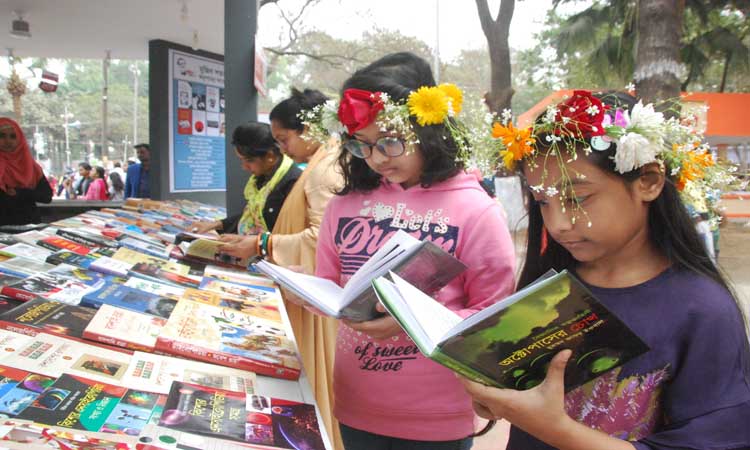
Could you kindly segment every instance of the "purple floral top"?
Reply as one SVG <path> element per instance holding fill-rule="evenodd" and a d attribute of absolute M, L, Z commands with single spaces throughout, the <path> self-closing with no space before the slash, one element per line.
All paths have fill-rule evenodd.
<path fill-rule="evenodd" d="M 565 400 L 566 412 L 576 420 L 618 438 L 631 441 L 637 450 L 686 449 L 750 449 L 750 347 L 740 312 L 733 298 L 717 283 L 692 273 L 670 269 L 650 281 L 630 288 L 606 289 L 588 286 L 595 295 L 650 346 L 649 352 L 567 394 Z M 513 426 L 507 450 L 531 450 L 552 448 Z"/>

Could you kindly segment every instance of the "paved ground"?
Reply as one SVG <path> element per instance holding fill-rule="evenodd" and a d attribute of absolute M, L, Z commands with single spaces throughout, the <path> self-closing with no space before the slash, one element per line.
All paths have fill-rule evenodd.
<path fill-rule="evenodd" d="M 740 221 L 729 221 L 721 226 L 719 264 L 733 283 L 746 314 L 750 316 L 750 220 Z M 507 422 L 500 422 L 489 434 L 475 440 L 472 450 L 504 450 L 506 445 L 509 426 Z M 521 234 L 516 237 L 517 247 L 522 247 L 524 238 Z"/>

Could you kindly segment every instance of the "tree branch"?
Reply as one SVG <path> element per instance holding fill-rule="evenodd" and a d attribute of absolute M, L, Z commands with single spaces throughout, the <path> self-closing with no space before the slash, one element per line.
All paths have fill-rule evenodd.
<path fill-rule="evenodd" d="M 362 61 L 355 57 L 333 54 L 316 54 L 304 51 L 291 51 L 283 49 L 275 49 L 266 47 L 265 50 L 277 56 L 304 56 L 314 60 L 324 62 L 334 67 L 342 67 L 345 62 L 352 61 L 361 63 Z"/>
<path fill-rule="evenodd" d="M 491 35 L 494 23 L 488 5 L 487 0 L 476 0 L 477 7 L 480 20 L 481 26 L 486 37 L 489 39 Z"/>
<path fill-rule="evenodd" d="M 279 0 L 260 0 L 259 5 L 258 4 L 259 9 L 266 5 L 270 3 L 278 3 Z"/>

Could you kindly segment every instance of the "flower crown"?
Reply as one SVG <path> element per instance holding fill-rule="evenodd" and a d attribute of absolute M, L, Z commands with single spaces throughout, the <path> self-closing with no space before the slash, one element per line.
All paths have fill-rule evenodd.
<path fill-rule="evenodd" d="M 682 195 L 684 201 L 699 211 L 710 211 L 718 200 L 720 189 L 734 182 L 733 169 L 716 164 L 707 143 L 703 143 L 703 136 L 694 128 L 676 118 L 667 119 L 650 104 L 644 105 L 640 100 L 630 111 L 606 105 L 589 91 L 577 90 L 560 104 L 549 107 L 544 115 L 532 126 L 521 129 L 513 127 L 509 112 L 503 114 L 503 122 L 493 123 L 492 131 L 502 162 L 507 169 L 514 170 L 519 161 L 526 160 L 531 171 L 537 168 L 533 159 L 543 154 L 545 163 L 553 157 L 561 170 L 560 191 L 553 187 L 544 187 L 544 183 L 530 188 L 536 192 L 542 192 L 549 196 L 560 194 L 561 201 L 573 200 L 576 210 L 585 214 L 573 193 L 571 176 L 581 178 L 582 174 L 571 174 L 565 164 L 577 159 L 579 149 L 586 154 L 608 151 L 615 145 L 613 160 L 616 173 L 625 174 L 654 162 L 669 170 L 668 175 Z M 541 179 L 547 178 L 545 168 Z"/>
<path fill-rule="evenodd" d="M 399 134 L 407 144 L 418 144 L 419 140 L 413 129 L 412 118 L 419 126 L 444 125 L 453 138 L 459 150 L 457 159 L 465 161 L 469 154 L 471 140 L 466 128 L 454 119 L 461 111 L 463 100 L 463 93 L 456 85 L 446 83 L 436 86 L 423 86 L 410 94 L 406 101 L 395 101 L 386 93 L 352 89 L 345 90 L 339 102 L 331 100 L 310 110 L 302 111 L 299 116 L 307 128 L 306 137 L 324 143 L 331 135 L 353 134 L 374 122 L 384 131 L 391 131 Z"/>

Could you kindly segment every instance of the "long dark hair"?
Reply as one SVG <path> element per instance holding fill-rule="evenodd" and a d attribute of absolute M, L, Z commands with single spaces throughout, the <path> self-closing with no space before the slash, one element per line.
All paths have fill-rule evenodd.
<path fill-rule="evenodd" d="M 325 103 L 329 98 L 318 90 L 310 89 L 305 89 L 302 91 L 292 87 L 290 97 L 277 104 L 271 111 L 269 115 L 269 120 L 278 122 L 283 129 L 294 130 L 300 133 L 304 131 L 304 124 L 299 116 L 300 112 L 310 110 L 317 106 Z"/>
<path fill-rule="evenodd" d="M 124 184 L 121 177 L 120 177 L 119 173 L 115 172 L 110 172 L 109 176 L 112 186 L 116 192 L 120 192 L 124 190 Z"/>
<path fill-rule="evenodd" d="M 265 156 L 269 152 L 273 152 L 277 157 L 281 155 L 278 144 L 273 137 L 270 126 L 268 124 L 257 122 L 247 122 L 249 123 L 237 126 L 233 132 L 232 137 L 232 144 L 242 156 L 249 158 Z"/>
<path fill-rule="evenodd" d="M 387 55 L 354 73 L 343 85 L 342 91 L 353 88 L 374 92 L 384 92 L 394 101 L 405 101 L 412 92 L 423 86 L 436 86 L 429 63 L 412 53 L 401 52 Z M 464 166 L 455 160 L 459 149 L 444 125 L 419 126 L 411 117 L 411 125 L 419 141 L 419 147 L 424 159 L 423 171 L 420 177 L 420 183 L 424 188 L 452 177 Z M 339 163 L 343 171 L 345 184 L 339 194 L 343 195 L 353 191 L 368 192 L 379 187 L 381 176 L 370 169 L 365 160 L 353 157 L 347 152 L 342 150 L 339 157 Z"/>
<path fill-rule="evenodd" d="M 650 205 L 648 215 L 648 228 L 650 240 L 668 259 L 675 268 L 689 271 L 710 278 L 728 290 L 733 296 L 737 298 L 726 279 L 709 256 L 696 230 L 695 225 L 686 208 L 674 183 L 667 179 L 660 194 Z M 568 251 L 554 240 L 548 238 L 545 250 L 542 251 L 542 236 L 546 233 L 539 203 L 535 201 L 530 191 L 525 189 L 529 204 L 526 261 L 519 280 L 519 288 L 531 283 L 550 269 L 561 270 L 565 269 L 574 270 L 577 262 Z M 641 176 L 639 169 L 623 174 L 615 172 L 614 157 L 617 148 L 614 144 L 606 151 L 591 152 L 586 158 L 595 165 L 605 171 L 621 176 L 623 183 L 630 184 Z M 623 93 L 606 93 L 599 96 L 603 103 L 611 106 L 612 110 L 616 108 L 631 110 L 638 99 Z M 546 142 L 543 136 L 537 136 L 537 144 Z M 672 168 L 666 166 L 665 174 L 671 173 Z M 579 158 L 585 152 L 579 151 Z"/>

